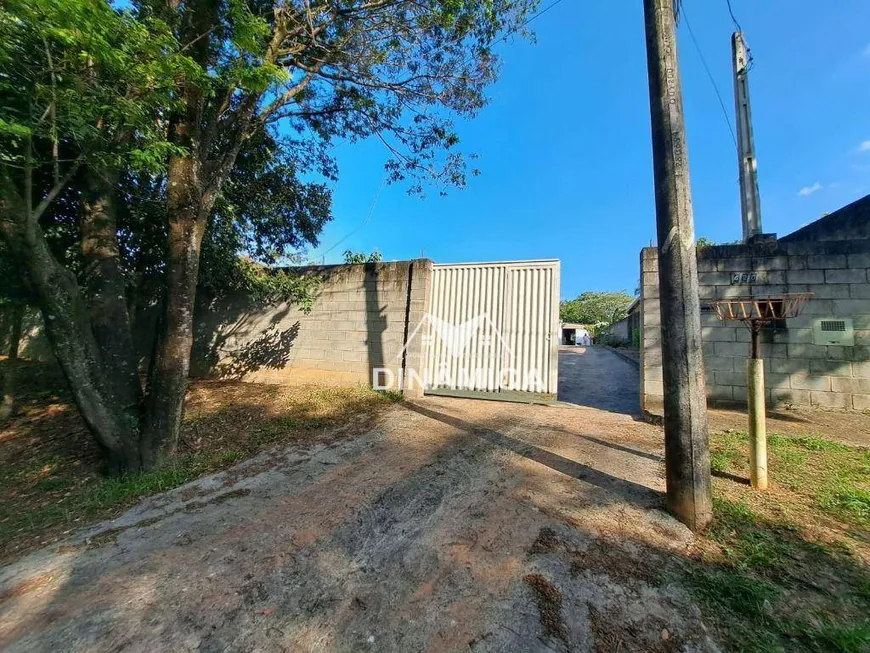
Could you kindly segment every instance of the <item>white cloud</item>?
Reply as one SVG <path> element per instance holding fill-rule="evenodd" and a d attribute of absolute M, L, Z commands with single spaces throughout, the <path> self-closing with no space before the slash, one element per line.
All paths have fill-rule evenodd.
<path fill-rule="evenodd" d="M 870 140 L 865 140 L 859 145 L 858 150 L 860 152 L 865 152 L 870 151 Z"/>
<path fill-rule="evenodd" d="M 808 196 L 823 188 L 823 186 L 818 182 L 816 182 L 810 186 L 803 187 L 798 191 L 798 195 L 804 197 Z"/>

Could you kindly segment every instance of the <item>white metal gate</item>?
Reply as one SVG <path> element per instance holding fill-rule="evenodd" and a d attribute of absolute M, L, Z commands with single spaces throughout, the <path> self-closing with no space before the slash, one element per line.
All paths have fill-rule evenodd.
<path fill-rule="evenodd" d="M 426 353 L 424 384 L 427 391 L 434 394 L 442 391 L 481 394 L 529 393 L 555 396 L 557 391 L 559 325 L 559 260 L 529 261 L 435 265 L 433 271 Z"/>

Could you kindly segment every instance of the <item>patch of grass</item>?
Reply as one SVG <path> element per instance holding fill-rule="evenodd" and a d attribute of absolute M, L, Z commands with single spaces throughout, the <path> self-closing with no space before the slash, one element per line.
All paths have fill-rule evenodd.
<path fill-rule="evenodd" d="M 781 525 L 774 527 L 764 524 L 759 516 L 744 502 L 718 498 L 713 501 L 716 519 L 706 535 L 718 543 L 726 554 L 731 564 L 737 567 L 751 569 L 761 574 L 777 577 L 781 580 L 783 571 L 800 555 L 804 555 L 807 551 L 797 551 L 803 547 L 796 546 L 793 528 Z"/>
<path fill-rule="evenodd" d="M 870 527 L 870 451 L 813 436 L 787 437 L 772 433 L 768 438 L 769 470 L 771 482 L 792 492 L 803 501 L 810 501 L 834 518 L 847 521 L 862 528 Z M 748 475 L 748 433 L 741 431 L 729 431 L 711 437 L 711 464 L 714 471 Z"/>
<path fill-rule="evenodd" d="M 724 566 L 717 568 L 701 568 L 693 570 L 688 577 L 690 587 L 707 614 L 715 614 L 717 622 L 728 625 L 721 629 L 726 643 L 735 647 L 731 650 L 760 653 L 779 650 L 780 635 L 771 626 L 774 620 L 770 612 L 770 603 L 778 598 L 778 588 L 770 581 L 755 579 L 736 570 Z"/>
<path fill-rule="evenodd" d="M 25 513 L 0 511 L 0 542 L 4 543 L 24 533 L 33 532 L 60 525 L 73 526 L 110 515 L 115 510 L 128 506 L 140 498 L 172 489 L 206 474 L 218 471 L 245 457 L 244 452 L 232 451 L 187 456 L 161 469 L 150 472 L 98 479 L 54 504 L 40 506 Z M 70 487 L 74 481 L 68 477 L 52 477 L 38 482 L 33 488 L 38 491 L 60 487 Z"/>
<path fill-rule="evenodd" d="M 776 585 L 764 579 L 755 579 L 724 566 L 720 568 L 694 570 L 690 578 L 697 594 L 705 601 L 716 604 L 741 617 L 756 621 L 769 621 L 766 604 L 776 597 L 779 591 Z"/>
<path fill-rule="evenodd" d="M 383 390 L 377 391 L 377 393 L 382 396 L 386 399 L 395 403 L 400 403 L 405 400 L 404 396 L 401 391 Z"/>
<path fill-rule="evenodd" d="M 809 453 L 792 439 L 774 434 L 768 437 L 768 450 L 775 462 L 782 470 L 786 470 L 790 475 L 799 472 L 804 469 L 809 460 Z"/>
<path fill-rule="evenodd" d="M 727 453 L 720 451 L 712 451 L 710 455 L 711 469 L 717 472 L 726 472 L 733 464 L 733 460 Z"/>
<path fill-rule="evenodd" d="M 858 652 L 870 650 L 870 619 L 863 619 L 855 623 L 838 623 L 821 616 L 816 623 L 810 626 L 803 624 L 790 624 L 793 628 L 792 632 L 795 639 L 801 640 L 813 650 Z"/>
<path fill-rule="evenodd" d="M 847 479 L 841 479 L 830 484 L 821 490 L 819 496 L 819 502 L 822 508 L 829 512 L 847 519 L 862 526 L 870 526 L 870 490 L 859 487 Z"/>
<path fill-rule="evenodd" d="M 844 444 L 812 436 L 806 436 L 804 437 L 797 437 L 789 439 L 785 438 L 779 438 L 782 440 L 788 440 L 795 445 L 800 446 L 810 451 L 823 452 L 849 452 L 852 448 Z"/>
<path fill-rule="evenodd" d="M 50 476 L 41 479 L 36 482 L 34 489 L 41 491 L 47 491 L 66 488 L 72 485 L 72 479 L 65 477 L 58 477 Z"/>
<path fill-rule="evenodd" d="M 870 574 L 865 561 L 870 558 L 870 543 L 864 534 L 870 518 L 870 452 L 816 437 L 789 438 L 773 434 L 769 439 L 769 466 L 772 486 L 768 492 L 758 492 L 747 486 L 714 478 L 714 522 L 698 543 L 702 553 L 691 560 L 684 578 L 725 649 L 736 651 L 788 651 L 793 650 L 867 652 L 870 648 Z M 732 431 L 711 437 L 711 449 L 723 472 L 744 474 L 748 460 L 748 438 L 744 432 Z"/>
<path fill-rule="evenodd" d="M 746 454 L 743 450 L 748 439 L 748 434 L 741 431 L 730 431 L 718 435 L 711 439 L 710 452 L 712 470 L 718 472 L 741 471 L 745 464 L 743 460 Z"/>

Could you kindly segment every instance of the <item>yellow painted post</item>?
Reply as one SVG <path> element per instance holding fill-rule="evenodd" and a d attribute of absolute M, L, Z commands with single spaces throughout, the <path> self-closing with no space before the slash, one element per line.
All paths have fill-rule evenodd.
<path fill-rule="evenodd" d="M 765 390 L 763 364 L 763 360 L 759 358 L 750 358 L 747 362 L 749 431 L 750 447 L 750 478 L 752 487 L 761 490 L 766 490 L 768 486 L 767 459 Z"/>

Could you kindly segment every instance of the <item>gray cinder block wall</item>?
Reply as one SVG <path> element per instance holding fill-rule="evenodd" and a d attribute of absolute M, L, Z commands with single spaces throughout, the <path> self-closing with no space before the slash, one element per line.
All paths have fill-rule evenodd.
<path fill-rule="evenodd" d="M 371 384 L 376 367 L 385 369 L 378 380 L 394 390 L 402 390 L 406 396 L 422 396 L 423 388 L 401 383 L 400 369 L 414 369 L 423 372 L 423 338 L 413 338 L 403 353 L 403 344 L 428 311 L 433 264 L 429 259 L 401 262 L 352 265 L 314 266 L 299 268 L 300 273 L 319 275 L 323 280 L 311 313 L 307 315 L 288 303 L 262 306 L 241 293 L 214 300 L 200 294 L 197 300 L 190 376 L 196 378 L 218 378 L 275 383 L 319 382 L 340 385 Z M 34 360 L 55 361 L 42 327 L 42 318 L 36 309 L 28 310 L 20 351 L 22 356 Z M 135 329 L 137 346 L 145 360 L 151 350 L 157 314 L 152 311 L 144 314 Z M 0 346 L 5 347 L 8 329 L 6 312 L 0 312 Z"/>
<path fill-rule="evenodd" d="M 417 365 L 422 358 L 422 339 L 413 340 L 403 355 L 406 337 L 427 311 L 428 289 L 432 274 L 432 261 L 422 259 L 407 262 L 309 267 L 301 271 L 321 276 L 323 280 L 312 310 L 306 315 L 294 306 L 284 303 L 267 307 L 253 304 L 249 297 L 240 294 L 214 300 L 201 298 L 197 307 L 194 346 L 191 363 L 191 376 L 203 378 L 228 378 L 275 383 L 302 383 L 312 381 L 343 385 L 360 383 L 370 385 L 374 374 L 379 374 L 377 381 L 398 391 L 402 365 Z M 423 389 L 407 388 L 406 394 L 421 395 Z"/>
<path fill-rule="evenodd" d="M 750 331 L 741 322 L 722 322 L 705 306 L 715 299 L 749 295 L 777 295 L 788 292 L 813 292 L 800 317 L 787 320 L 785 329 L 762 332 L 762 354 L 765 360 L 765 381 L 768 402 L 775 405 L 785 403 L 864 410 L 870 408 L 870 239 L 822 240 L 822 229 L 808 229 L 809 240 L 787 237 L 780 240 L 752 245 L 733 245 L 703 248 L 698 251 L 698 262 L 704 359 L 708 399 L 714 403 L 746 403 L 746 361 L 749 354 Z M 644 248 L 641 253 L 641 401 L 645 410 L 660 412 L 662 403 L 661 340 L 656 248 Z M 852 319 L 854 328 L 854 346 L 813 345 L 813 322 L 826 317 Z M 732 273 L 756 273 L 753 284 L 732 283 Z"/>

